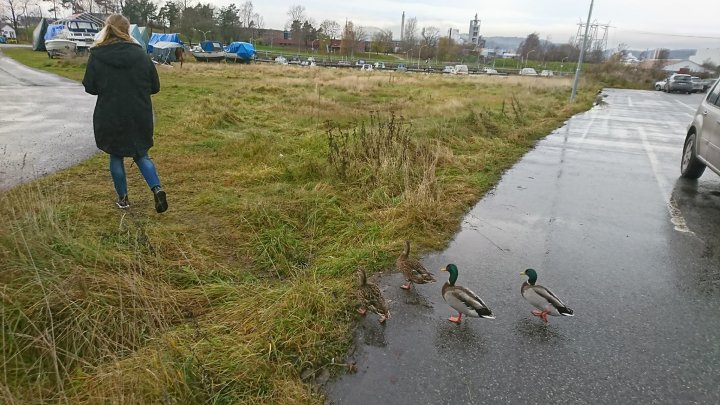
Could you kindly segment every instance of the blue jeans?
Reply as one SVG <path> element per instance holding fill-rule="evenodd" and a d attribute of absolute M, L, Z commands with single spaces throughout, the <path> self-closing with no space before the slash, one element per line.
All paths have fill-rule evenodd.
<path fill-rule="evenodd" d="M 127 196 L 127 183 L 123 157 L 114 155 L 110 155 L 110 171 L 113 181 L 115 189 L 119 197 Z M 155 165 L 147 154 L 143 154 L 145 155 L 133 157 L 134 161 L 140 170 L 148 185 L 151 189 L 157 186 L 160 186 L 160 182 Z"/>

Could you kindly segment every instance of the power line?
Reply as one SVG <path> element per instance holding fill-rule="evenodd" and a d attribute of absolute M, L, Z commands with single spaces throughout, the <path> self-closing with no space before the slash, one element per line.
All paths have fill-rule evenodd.
<path fill-rule="evenodd" d="M 706 36 L 695 35 L 677 34 L 665 33 L 646 31 L 630 29 L 627 29 L 615 26 L 610 27 L 621 31 L 628 32 L 632 32 L 640 34 L 657 36 L 670 37 L 677 37 L 688 38 L 703 39 L 720 40 L 720 37 Z"/>

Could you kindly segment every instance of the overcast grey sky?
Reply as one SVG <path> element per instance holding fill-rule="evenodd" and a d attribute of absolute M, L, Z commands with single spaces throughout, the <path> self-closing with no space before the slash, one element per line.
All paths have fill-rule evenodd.
<path fill-rule="evenodd" d="M 288 19 L 287 12 L 292 5 L 301 5 L 305 7 L 307 16 L 319 23 L 325 19 L 332 19 L 344 24 L 345 18 L 357 24 L 392 30 L 395 37 L 399 37 L 401 15 L 404 10 L 407 18 L 417 17 L 419 27 L 435 26 L 445 33 L 451 27 L 467 33 L 470 19 L 477 13 L 481 22 L 481 33 L 485 36 L 517 36 L 524 37 L 533 32 L 539 33 L 540 37 L 558 43 L 564 43 L 577 33 L 577 24 L 587 18 L 590 0 L 516 0 L 476 1 L 460 0 L 443 1 L 417 0 L 360 0 L 352 1 L 330 0 L 256 0 L 252 3 L 264 19 L 266 28 L 282 29 Z M 720 1 L 714 0 L 689 1 L 667 0 L 595 0 L 592 20 L 604 24 L 610 24 L 608 47 L 615 47 L 620 43 L 626 43 L 630 48 L 641 49 L 658 47 L 681 48 L 720 48 Z M 231 3 L 240 4 L 245 0 L 209 0 L 220 7 Z M 690 36 L 705 37 L 711 38 L 694 38 Z"/>

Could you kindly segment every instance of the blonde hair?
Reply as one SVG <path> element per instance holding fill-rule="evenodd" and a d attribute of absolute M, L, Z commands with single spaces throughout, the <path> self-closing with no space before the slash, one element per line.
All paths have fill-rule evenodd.
<path fill-rule="evenodd" d="M 121 14 L 111 14 L 105 21 L 105 25 L 100 32 L 98 37 L 93 46 L 98 47 L 108 45 L 117 42 L 134 42 L 129 33 L 130 24 L 128 19 Z"/>

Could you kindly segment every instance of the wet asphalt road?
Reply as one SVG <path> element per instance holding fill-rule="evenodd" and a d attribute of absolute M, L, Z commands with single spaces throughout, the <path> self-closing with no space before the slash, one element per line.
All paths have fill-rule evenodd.
<path fill-rule="evenodd" d="M 373 315 L 361 321 L 358 333 L 359 345 L 354 355 L 359 371 L 343 377 L 327 386 L 332 402 L 340 404 L 429 404 L 532 403 L 614 404 L 627 403 L 720 403 L 720 184 L 718 176 L 708 170 L 698 182 L 678 179 L 684 132 L 702 95 L 673 95 L 648 91 L 606 90 L 608 104 L 579 115 L 544 139 L 506 174 L 495 190 L 482 199 L 465 218 L 461 230 L 445 251 L 421 258 L 428 269 L 436 270 L 450 262 L 459 265 L 459 283 L 476 291 L 496 314 L 497 320 L 470 319 L 457 326 L 445 320 L 455 312 L 444 303 L 439 291 L 448 274 L 435 271 L 441 280 L 408 293 L 399 289 L 403 277 L 393 272 L 379 282 L 391 304 L 392 318 L 382 327 Z M 550 288 L 575 310 L 575 318 L 551 317 L 548 325 L 530 314 L 532 308 L 519 294 L 524 278 L 519 273 L 530 266 L 539 271 L 539 283 Z"/>
<path fill-rule="evenodd" d="M 0 190 L 5 190 L 21 183 L 70 166 L 98 152 L 93 137 L 92 116 L 96 98 L 85 93 L 81 84 L 58 76 L 29 68 L 2 54 L 0 47 L 0 93 L 2 97 L 0 104 Z"/>

